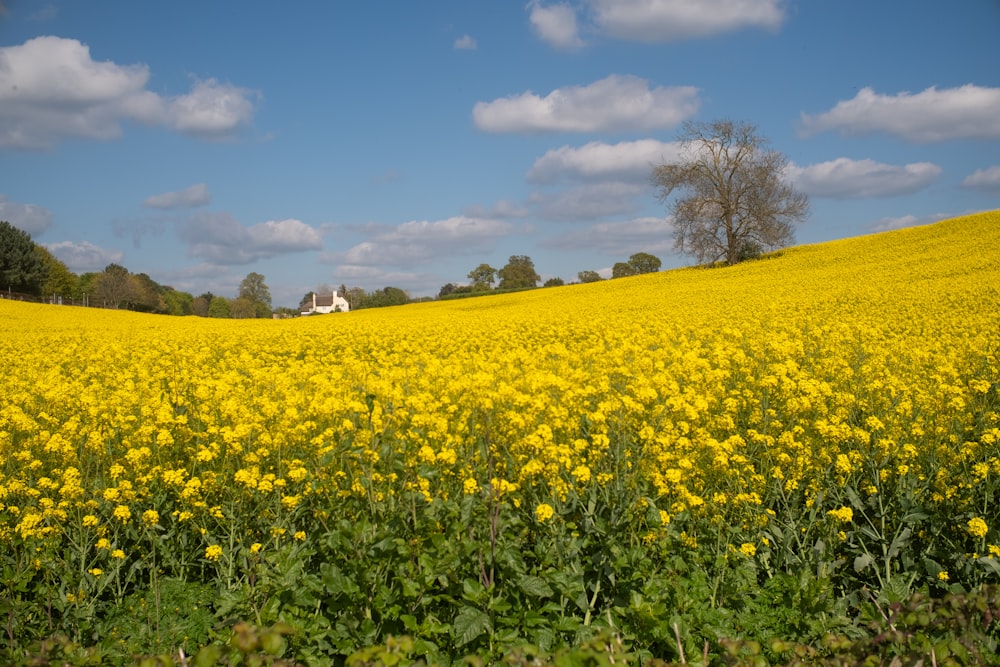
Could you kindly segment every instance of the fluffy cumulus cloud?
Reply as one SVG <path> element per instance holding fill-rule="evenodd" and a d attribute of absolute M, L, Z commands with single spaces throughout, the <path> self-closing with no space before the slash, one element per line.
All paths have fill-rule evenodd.
<path fill-rule="evenodd" d="M 576 10 L 568 4 L 559 4 L 543 6 L 540 2 L 536 1 L 529 4 L 530 12 L 530 21 L 532 28 L 541 39 L 556 48 L 561 49 L 576 49 L 583 46 L 583 40 L 579 37 Z"/>
<path fill-rule="evenodd" d="M 236 131 L 250 122 L 254 109 L 253 100 L 254 92 L 228 84 L 222 84 L 213 78 L 201 81 L 196 81 L 190 93 L 164 100 L 165 110 L 163 121 L 168 125 L 181 133 L 209 140 L 224 139 L 231 137 Z"/>
<path fill-rule="evenodd" d="M 123 252 L 116 250 L 106 249 L 89 242 L 76 242 L 66 241 L 56 243 L 46 244 L 46 248 L 58 259 L 64 263 L 70 270 L 80 273 L 101 271 L 108 265 L 112 263 L 122 263 L 124 256 Z"/>
<path fill-rule="evenodd" d="M 663 259 L 664 255 L 672 252 L 673 245 L 672 228 L 667 218 L 643 217 L 624 221 L 605 222 L 571 230 L 544 240 L 540 246 L 554 250 L 574 251 L 596 249 L 603 255 L 618 261 L 624 261 L 633 254 L 640 252 L 648 252 Z"/>
<path fill-rule="evenodd" d="M 475 39 L 469 35 L 466 34 L 461 37 L 456 39 L 453 46 L 456 50 L 475 50 L 477 47 L 477 43 Z"/>
<path fill-rule="evenodd" d="M 869 159 L 857 160 L 839 158 L 802 168 L 791 163 L 786 170 L 786 177 L 800 189 L 811 196 L 837 198 L 860 198 L 894 196 L 916 192 L 933 183 L 943 171 L 939 166 L 927 162 L 913 163 L 900 166 L 881 163 Z"/>
<path fill-rule="evenodd" d="M 807 136 L 834 129 L 845 135 L 861 135 L 878 132 L 884 132 L 912 142 L 926 143 L 960 139 L 996 140 L 1000 137 L 1000 88 L 988 88 L 970 84 L 959 87 L 939 90 L 935 86 L 914 94 L 907 92 L 891 95 L 880 94 L 867 87 L 858 92 L 853 99 L 839 102 L 829 111 L 816 115 L 801 114 L 801 132 Z"/>
<path fill-rule="evenodd" d="M 527 181 L 539 184 L 550 184 L 565 180 L 576 181 L 601 181 L 614 180 L 638 183 L 648 183 L 653 167 L 679 158 L 679 144 L 651 139 L 613 143 L 591 142 L 579 147 L 565 146 L 550 150 L 537 159 L 527 174 Z"/>
<path fill-rule="evenodd" d="M 590 8 L 595 27 L 616 38 L 648 42 L 659 42 L 704 37 L 749 28 L 779 29 L 785 18 L 786 0 L 590 0 Z"/>
<path fill-rule="evenodd" d="M 199 138 L 215 140 L 228 138 L 250 122 L 253 112 L 254 92 L 210 79 L 196 82 L 189 93 L 172 97 L 165 97 L 146 89 L 150 74 L 145 64 L 123 65 L 108 61 L 97 61 L 92 58 L 89 47 L 74 39 L 46 36 L 32 39 L 20 45 L 0 48 L 0 149 L 46 149 L 67 138 L 106 140 L 120 137 L 123 124 L 130 122 L 164 127 Z"/>
<path fill-rule="evenodd" d="M 43 207 L 32 204 L 24 204 L 11 201 L 4 195 L 0 193 L 0 219 L 7 222 L 34 237 L 41 234 L 51 227 L 53 223 L 53 215 L 51 211 Z"/>
<path fill-rule="evenodd" d="M 977 170 L 968 176 L 963 180 L 961 185 L 966 188 L 983 191 L 990 193 L 1000 194 L 1000 166 L 993 166 L 986 169 Z"/>
<path fill-rule="evenodd" d="M 643 0 L 582 0 L 575 6 L 566 2 L 545 5 L 539 0 L 534 0 L 528 4 L 531 27 L 542 40 L 559 49 L 575 49 L 585 45 L 581 37 L 580 18 L 585 22 L 585 31 L 594 34 L 604 34 L 622 40 L 648 42 L 665 42 L 706 37 L 750 28 L 776 30 L 780 28 L 786 17 L 786 0 Z"/>
<path fill-rule="evenodd" d="M 371 226 L 362 231 L 368 235 L 369 239 L 350 248 L 344 252 L 329 254 L 323 261 L 340 264 L 339 272 L 360 271 L 359 267 L 413 267 L 457 253 L 472 253 L 491 248 L 496 240 L 510 234 L 512 227 L 511 223 L 501 220 L 458 216 L 436 221 L 412 221 L 393 226 Z"/>
<path fill-rule="evenodd" d="M 698 89 L 693 87 L 650 87 L 649 82 L 641 78 L 629 75 L 613 75 L 585 86 L 573 86 L 554 90 L 544 97 L 528 92 L 488 102 L 478 102 L 473 109 L 473 120 L 479 129 L 490 132 L 506 133 L 583 132 L 649 130 L 675 126 L 694 115 L 699 107 Z"/>
<path fill-rule="evenodd" d="M 192 208 L 207 205 L 212 199 L 206 183 L 199 183 L 182 190 L 153 195 L 145 199 L 143 203 L 144 207 L 166 210 L 184 208 Z"/>
<path fill-rule="evenodd" d="M 246 264 L 258 260 L 284 254 L 322 249 L 322 239 L 320 233 L 314 228 L 296 219 L 287 219 L 279 221 L 270 221 L 246 227 L 225 212 L 197 214 L 181 224 L 178 230 L 180 238 L 188 247 L 191 255 L 211 263 L 226 265 Z"/>

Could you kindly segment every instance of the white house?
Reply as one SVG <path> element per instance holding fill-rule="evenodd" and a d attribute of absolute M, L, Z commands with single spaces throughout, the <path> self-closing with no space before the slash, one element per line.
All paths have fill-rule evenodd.
<path fill-rule="evenodd" d="M 345 298 L 335 291 L 331 294 L 327 295 L 317 295 L 314 291 L 312 294 L 312 300 L 311 304 L 307 302 L 302 306 L 301 315 L 324 314 L 335 312 L 348 312 L 350 308 L 349 304 Z"/>

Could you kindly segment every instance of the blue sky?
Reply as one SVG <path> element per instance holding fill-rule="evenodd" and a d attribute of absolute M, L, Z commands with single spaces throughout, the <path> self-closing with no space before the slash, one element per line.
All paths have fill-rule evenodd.
<path fill-rule="evenodd" d="M 112 261 L 184 291 L 232 296 L 249 271 L 264 274 L 276 305 L 296 306 L 302 294 L 319 286 L 401 287 L 415 296 L 435 295 L 444 283 L 466 284 L 468 272 L 484 261 L 500 269 L 511 255 L 530 255 L 540 275 L 573 281 L 582 269 L 602 272 L 639 251 L 657 254 L 668 268 L 692 263 L 674 252 L 667 209 L 648 180 L 651 166 L 673 159 L 682 124 L 727 118 L 751 123 L 791 162 L 786 177 L 811 198 L 811 216 L 796 232 L 797 243 L 814 243 L 1000 207 L 1000 2 L 991 0 L 885 2 L 801 0 L 467 0 L 268 3 L 264 2 L 0 1 L 0 217 L 27 231 L 77 272 L 99 271 Z"/>

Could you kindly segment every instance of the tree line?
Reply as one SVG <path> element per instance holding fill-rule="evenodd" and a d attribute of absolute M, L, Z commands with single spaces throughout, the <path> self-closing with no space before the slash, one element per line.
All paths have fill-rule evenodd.
<path fill-rule="evenodd" d="M 512 291 L 536 288 L 541 279 L 530 257 L 525 255 L 513 255 L 502 269 L 497 269 L 483 262 L 467 274 L 470 283 L 465 285 L 447 284 L 441 287 L 437 298 L 442 298 L 490 292 Z M 659 271 L 662 264 L 660 259 L 648 253 L 640 252 L 632 255 L 627 262 L 617 262 L 612 269 L 612 279 Z M 595 270 L 583 270 L 576 275 L 579 283 L 588 283 L 603 280 L 602 276 Z M 554 277 L 545 281 L 543 287 L 561 286 L 567 283 L 561 278 Z"/>
<path fill-rule="evenodd" d="M 260 318 L 272 316 L 271 296 L 263 275 L 251 272 L 241 283 L 236 298 L 228 298 L 207 292 L 197 296 L 158 283 L 145 273 L 133 273 L 118 263 L 108 264 L 103 271 L 76 274 L 44 247 L 35 243 L 29 234 L 5 221 L 0 221 L 0 292 L 5 296 L 73 305 L 121 309 L 160 314 L 236 318 Z"/>

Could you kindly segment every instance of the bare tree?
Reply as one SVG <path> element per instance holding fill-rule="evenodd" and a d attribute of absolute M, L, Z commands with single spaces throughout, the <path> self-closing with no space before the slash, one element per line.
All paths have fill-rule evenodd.
<path fill-rule="evenodd" d="M 766 251 L 786 246 L 794 241 L 793 224 L 808 217 L 809 199 L 782 179 L 787 159 L 779 152 L 770 149 L 752 124 L 722 120 L 708 123 L 687 123 L 680 138 L 682 146 L 679 162 L 654 167 L 652 178 L 663 202 L 677 190 L 685 193 L 672 203 L 676 250 L 695 256 L 699 263 L 723 262 L 732 265 Z"/>

